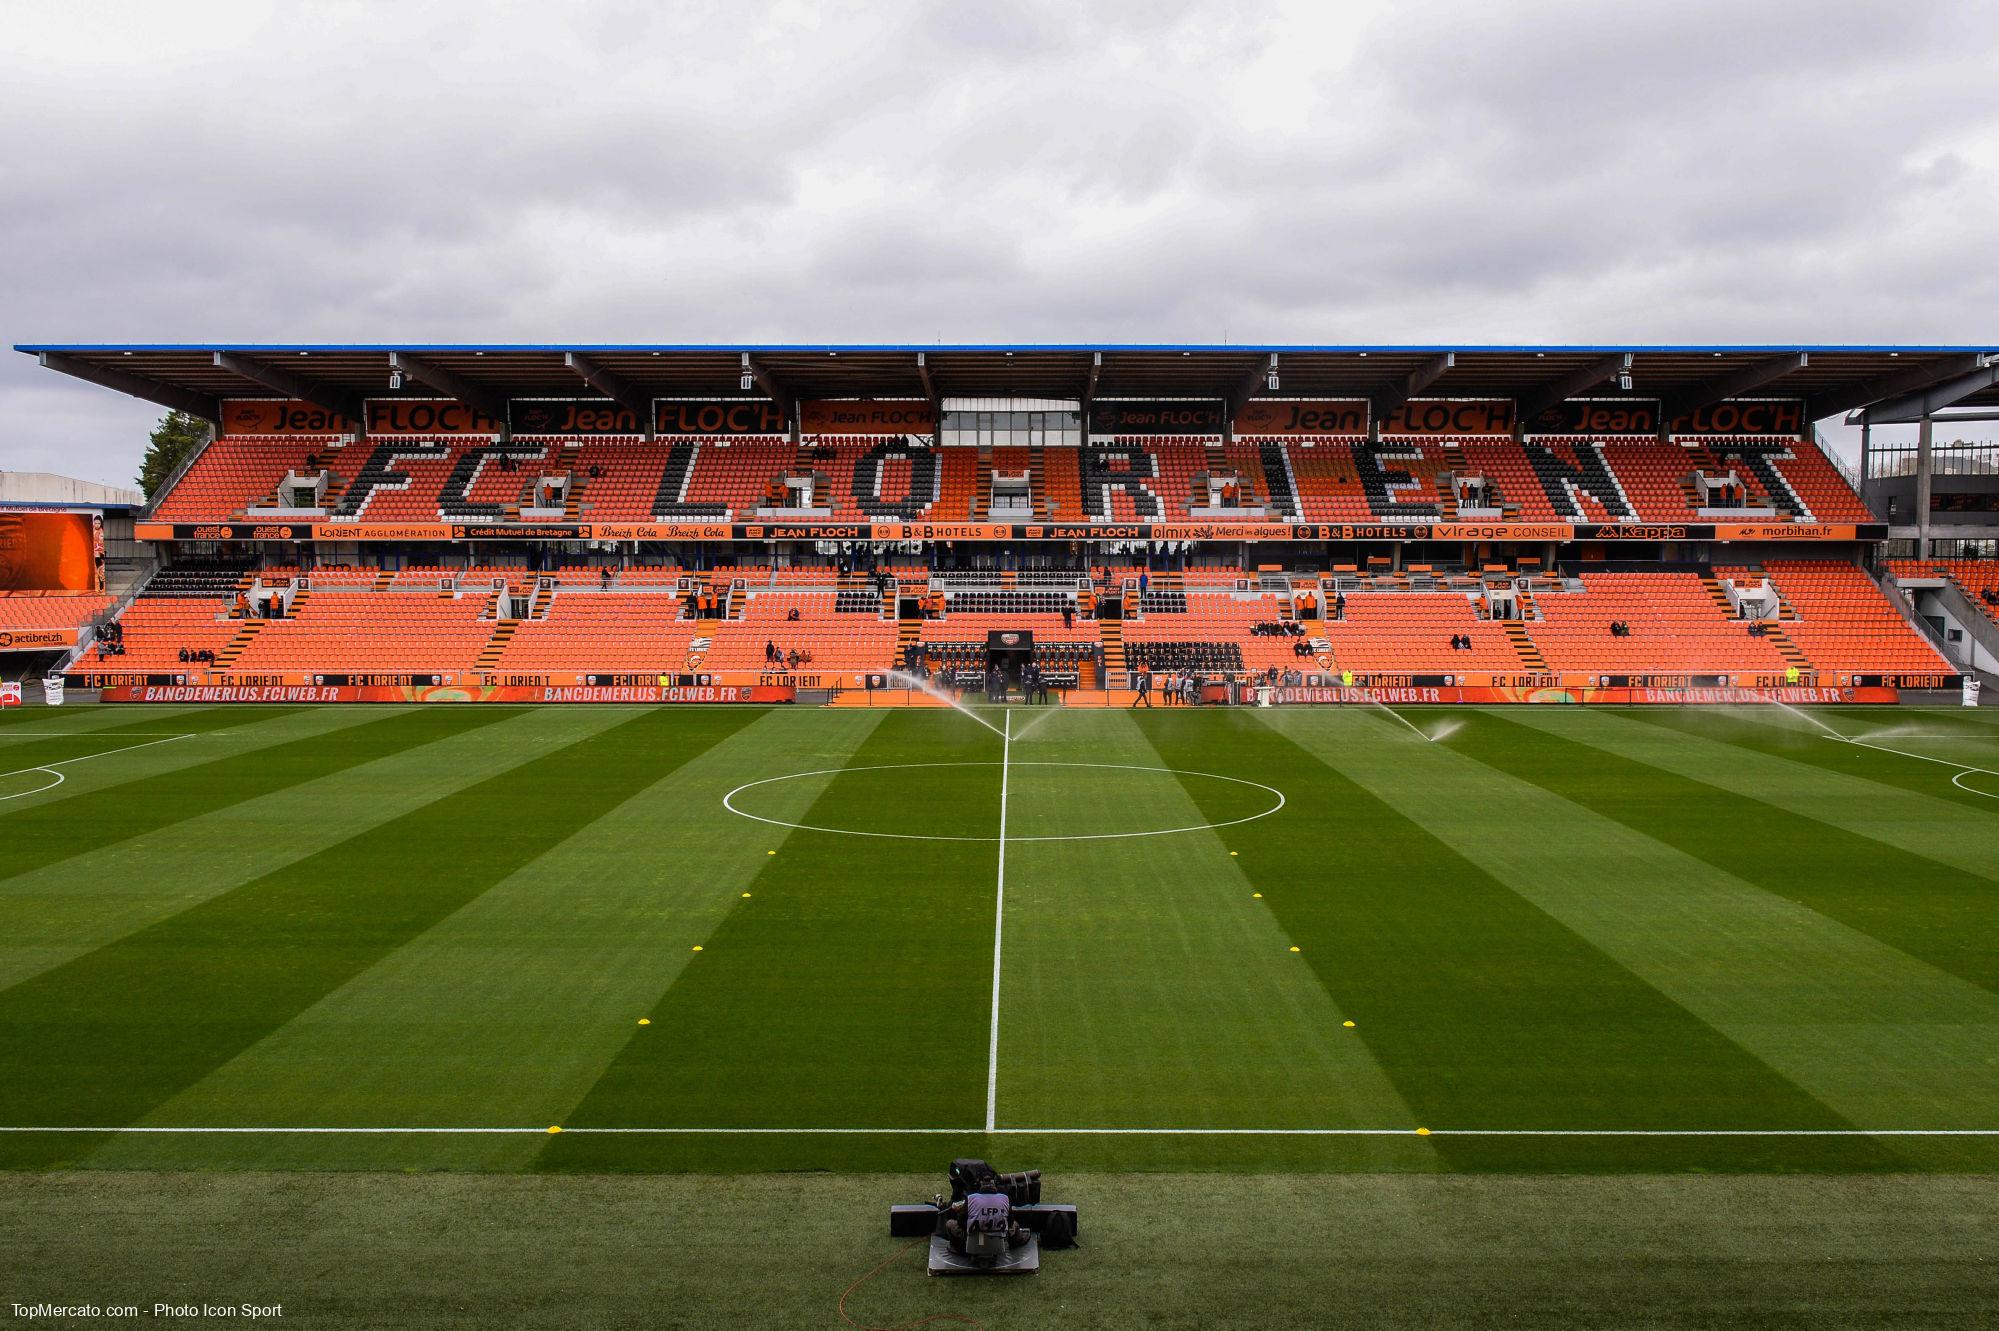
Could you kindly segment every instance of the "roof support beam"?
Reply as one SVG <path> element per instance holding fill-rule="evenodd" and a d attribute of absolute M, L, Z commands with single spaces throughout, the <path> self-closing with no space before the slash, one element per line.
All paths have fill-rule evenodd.
<path fill-rule="evenodd" d="M 213 362 L 219 367 L 289 398 L 318 406 L 353 423 L 357 429 L 365 429 L 365 413 L 360 395 L 282 368 L 263 364 L 236 353 L 216 351 Z"/>
<path fill-rule="evenodd" d="M 1520 395 L 1517 402 L 1516 420 L 1522 425 L 1541 413 L 1630 369 L 1633 361 L 1632 352 L 1616 354 L 1591 362 Z"/>
<path fill-rule="evenodd" d="M 510 429 L 507 395 L 470 381 L 455 373 L 422 358 L 398 351 L 390 353 L 390 366 L 432 389 L 464 403 L 496 422 L 504 434 Z"/>
<path fill-rule="evenodd" d="M 1431 359 L 1403 378 L 1380 388 L 1370 395 L 1371 408 L 1371 431 L 1378 430 L 1379 422 L 1399 408 L 1406 402 L 1442 377 L 1455 364 L 1455 352 L 1446 352 Z"/>
<path fill-rule="evenodd" d="M 41 352 L 37 358 L 42 366 L 112 390 L 208 421 L 219 431 L 221 424 L 221 410 L 219 400 L 213 396 L 197 393 L 130 372 L 96 365 L 69 355 L 53 352 Z"/>
<path fill-rule="evenodd" d="M 1808 405 L 1810 418 L 1816 420 L 1852 411 L 1918 392 L 1940 382 L 1974 372 L 1981 367 L 1982 356 L 1973 353 L 1949 357 L 1932 363 L 1911 365 L 1875 378 L 1845 392 L 1811 399 Z"/>
<path fill-rule="evenodd" d="M 1253 367 L 1226 395 L 1227 420 L 1231 428 L 1235 416 L 1267 381 L 1275 378 L 1278 372 L 1278 353 L 1268 353 L 1267 359 Z"/>
<path fill-rule="evenodd" d="M 940 399 L 926 360 L 926 354 L 919 351 L 916 355 L 916 369 L 920 378 L 925 398 L 937 403 Z"/>
<path fill-rule="evenodd" d="M 1104 365 L 1104 352 L 1095 350 L 1092 354 L 1091 365 L 1082 399 L 1086 405 L 1095 398 L 1100 375 Z"/>
<path fill-rule="evenodd" d="M 741 362 L 744 373 L 748 374 L 757 387 L 772 399 L 788 406 L 796 396 L 776 379 L 762 363 L 748 352 L 743 352 Z"/>
<path fill-rule="evenodd" d="M 1890 401 L 1869 406 L 1862 414 L 1863 421 L 1873 424 L 1918 422 L 1969 396 L 1999 384 L 1999 356 L 1989 357 L 1984 366 L 1971 372 Z"/>
<path fill-rule="evenodd" d="M 1664 398 L 1661 405 L 1660 428 L 1662 435 L 1669 434 L 1675 421 L 1704 406 L 1729 399 L 1765 386 L 1809 364 L 1809 352 L 1799 351 L 1757 361 L 1700 383 Z"/>
<path fill-rule="evenodd" d="M 632 413 L 641 423 L 641 431 L 648 443 L 654 439 L 656 424 L 651 394 L 625 378 L 603 367 L 586 356 L 574 352 L 565 354 L 565 365 L 587 384 Z"/>

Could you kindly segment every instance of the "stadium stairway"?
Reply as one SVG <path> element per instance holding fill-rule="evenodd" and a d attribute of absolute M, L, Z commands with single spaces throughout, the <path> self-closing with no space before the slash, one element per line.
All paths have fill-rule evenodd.
<path fill-rule="evenodd" d="M 1786 660 L 1789 666 L 1796 668 L 1802 677 L 1809 678 L 1817 672 L 1807 656 L 1778 623 L 1766 626 L 1766 638 Z"/>
<path fill-rule="evenodd" d="M 519 621 L 512 619 L 503 619 L 496 625 L 493 634 L 475 662 L 475 670 L 481 673 L 491 673 L 497 669 L 501 656 L 519 628 Z"/>
<path fill-rule="evenodd" d="M 244 649 L 256 638 L 268 621 L 252 619 L 243 622 L 229 642 L 217 651 L 214 666 L 215 670 L 228 670 Z"/>
<path fill-rule="evenodd" d="M 1702 584 L 1723 614 L 1732 617 L 1735 613 L 1735 607 L 1719 578 L 1712 569 L 1708 568 L 1703 570 L 1699 575 Z"/>
<path fill-rule="evenodd" d="M 1504 622 L 1503 629 L 1515 653 L 1524 667 L 1531 672 L 1546 673 L 1548 669 L 1546 660 L 1528 633 L 1524 623 L 1510 620 Z"/>
<path fill-rule="evenodd" d="M 1122 621 L 1104 618 L 1098 622 L 1103 648 L 1103 658 L 1104 670 L 1107 676 L 1122 675 L 1127 669 Z"/>

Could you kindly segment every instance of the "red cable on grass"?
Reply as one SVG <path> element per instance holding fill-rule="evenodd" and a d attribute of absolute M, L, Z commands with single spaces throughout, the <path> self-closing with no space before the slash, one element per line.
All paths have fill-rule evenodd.
<path fill-rule="evenodd" d="M 836 1309 L 843 1322 L 859 1331 L 907 1331 L 933 1322 L 949 1321 L 961 1323 L 984 1331 L 983 1324 L 968 1315 L 950 1312 L 933 1314 L 913 1321 L 887 1326 L 865 1325 L 856 1321 L 846 1313 L 845 1304 L 854 1292 L 913 1247 L 928 1242 L 928 1235 L 912 1240 L 890 1254 L 874 1267 L 853 1281 L 841 1295 L 836 1305 Z"/>

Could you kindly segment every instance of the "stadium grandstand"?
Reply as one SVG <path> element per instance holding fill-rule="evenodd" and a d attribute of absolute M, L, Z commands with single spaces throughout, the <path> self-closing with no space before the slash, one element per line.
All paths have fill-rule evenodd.
<path fill-rule="evenodd" d="M 1220 698 L 1339 702 L 1381 694 L 1431 701 L 1756 699 L 1885 701 L 1999 668 L 1999 575 L 1962 552 L 1999 530 L 1985 475 L 1965 477 L 1963 502 L 1935 505 L 1932 422 L 1999 405 L 1999 355 L 1973 347 L 487 346 L 89 346 L 19 346 L 55 371 L 201 418 L 211 434 L 130 525 L 150 555 L 129 585 L 8 589 L 6 631 L 64 633 L 57 669 L 108 700 L 723 699 L 871 704 L 933 701 L 915 685 L 1004 693 L 1038 677 L 1072 705 L 1124 705 L 1160 675 Z M 1872 454 L 1872 426 L 1913 420 L 1922 428 L 1914 466 Z M 1814 426 L 1840 416 L 1863 427 L 1862 471 L 1845 466 Z"/>

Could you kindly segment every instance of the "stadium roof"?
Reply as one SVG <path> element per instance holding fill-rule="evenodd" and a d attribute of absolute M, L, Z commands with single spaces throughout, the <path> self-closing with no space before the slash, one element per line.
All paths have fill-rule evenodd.
<path fill-rule="evenodd" d="M 1522 416 L 1568 397 L 1628 397 L 1665 401 L 1668 417 L 1729 397 L 1803 398 L 1813 420 L 1867 408 L 1875 421 L 1914 419 L 1927 410 L 1999 407 L 1999 345 L 1602 345 L 1566 346 L 1099 344 L 18 344 L 50 368 L 154 402 L 213 417 L 219 398 L 282 396 L 344 409 L 364 398 L 390 396 L 390 375 L 399 368 L 415 395 L 458 397 L 488 410 L 510 398 L 603 396 L 627 403 L 657 397 L 730 397 L 751 393 L 781 398 L 904 397 L 1250 398 L 1371 398 L 1380 408 L 1411 396 L 1512 398 L 1522 402 Z M 1266 387 L 1273 356 L 1280 388 Z"/>

